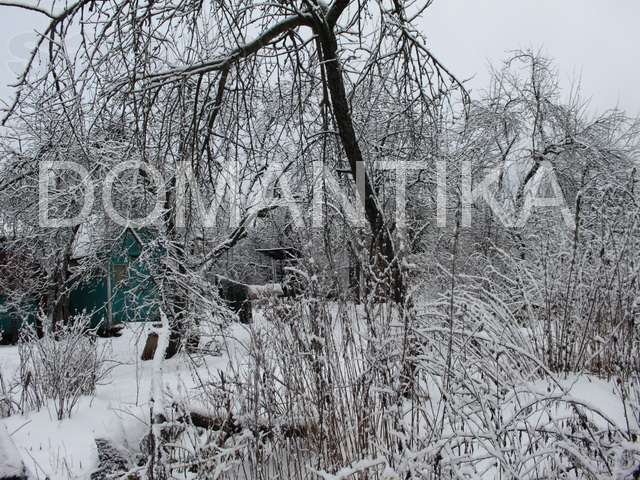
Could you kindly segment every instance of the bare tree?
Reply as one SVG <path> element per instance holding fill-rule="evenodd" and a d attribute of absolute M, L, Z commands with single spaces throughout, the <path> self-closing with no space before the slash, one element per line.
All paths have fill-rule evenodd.
<path fill-rule="evenodd" d="M 314 121 L 323 105 L 329 105 L 338 138 L 354 181 L 361 166 L 364 170 L 368 161 L 361 147 L 362 140 L 354 123 L 352 102 L 361 89 L 376 84 L 403 107 L 418 103 L 427 111 L 447 97 L 451 88 L 461 85 L 431 53 L 413 23 L 432 2 L 360 2 L 336 1 L 330 4 L 307 0 L 285 4 L 252 4 L 240 1 L 225 5 L 199 1 L 162 2 L 80 1 L 58 8 L 58 1 L 49 9 L 8 2 L 4 4 L 36 10 L 51 19 L 18 82 L 18 98 L 7 114 L 14 113 L 26 89 L 53 84 L 60 104 L 89 101 L 98 111 L 107 105 L 123 101 L 122 118 L 136 132 L 137 144 L 147 152 L 152 142 L 156 152 L 172 153 L 210 171 L 222 157 L 227 160 L 245 146 L 254 158 L 264 153 L 254 142 L 254 112 L 264 100 L 260 91 L 288 93 L 291 105 L 280 135 L 295 134 L 305 142 L 315 135 L 330 135 L 322 122 Z M 393 224 L 384 214 L 368 171 L 364 171 L 361 197 L 372 236 L 372 258 L 382 272 L 389 272 L 389 285 L 395 300 L 401 302 L 405 292 L 392 236 Z M 174 135 L 154 136 L 170 127 L 182 115 L 182 138 L 176 141 Z M 81 45 L 72 52 L 66 43 L 77 33 Z M 36 65 L 39 51 L 48 55 L 40 72 Z M 317 98 L 320 104 L 306 105 Z"/>

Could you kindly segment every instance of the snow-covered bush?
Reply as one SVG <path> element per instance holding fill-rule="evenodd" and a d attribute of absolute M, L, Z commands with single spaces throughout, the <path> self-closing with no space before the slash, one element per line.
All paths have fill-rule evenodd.
<path fill-rule="evenodd" d="M 409 305 L 404 311 L 390 304 L 330 302 L 317 295 L 303 295 L 295 299 L 272 299 L 249 328 L 250 338 L 239 357 L 227 350 L 230 366 L 224 373 L 214 368 L 208 376 L 199 374 L 200 388 L 189 391 L 186 397 L 175 397 L 158 424 L 166 471 L 175 474 L 193 474 L 201 478 L 362 478 L 375 479 L 410 478 L 442 479 L 463 478 L 632 478 L 640 457 L 635 441 L 638 434 L 638 383 L 609 381 L 590 375 L 555 373 L 549 369 L 532 339 L 532 333 L 492 289 L 484 289 L 468 279 L 460 279 L 449 292 L 422 302 L 415 312 Z"/>
<path fill-rule="evenodd" d="M 458 287 L 434 302 L 420 316 L 417 332 L 421 342 L 417 373 L 428 396 L 423 405 L 417 406 L 417 417 L 422 419 L 423 433 L 417 435 L 410 470 L 424 472 L 425 465 L 433 465 L 432 474 L 438 478 L 625 478 L 640 463 L 640 449 L 633 443 L 638 434 L 638 422 L 628 412 L 633 410 L 633 393 L 620 391 L 615 382 L 608 382 L 594 376 L 557 374 L 547 369 L 531 336 L 536 333 L 522 326 L 509 307 L 496 294 L 481 288 L 474 289 L 468 286 Z M 590 392 L 588 397 L 575 392 Z"/>
<path fill-rule="evenodd" d="M 251 326 L 251 342 L 242 361 L 232 365 L 230 373 L 211 372 L 211 378 L 203 378 L 203 387 L 199 400 L 177 404 L 174 419 L 189 418 L 197 428 L 185 431 L 179 446 L 170 455 L 174 464 L 197 471 L 200 476 L 214 478 L 226 471 L 230 476 L 250 472 L 251 478 L 317 478 L 315 471 L 334 473 L 349 465 L 375 477 L 393 464 L 406 446 L 402 437 L 411 431 L 405 426 L 406 378 L 409 348 L 401 312 L 390 304 L 355 305 L 347 302 L 330 302 L 317 295 L 306 294 L 296 299 L 274 299 L 265 307 L 256 324 Z"/>
<path fill-rule="evenodd" d="M 640 288 L 637 263 L 640 247 L 639 217 L 636 210 L 618 229 L 614 236 L 572 245 L 544 245 L 531 259 L 515 259 L 502 252 L 486 263 L 483 280 L 507 304 L 521 326 L 529 331 L 539 358 L 553 371 L 575 372 L 582 370 L 609 377 L 617 375 L 627 377 L 640 367 Z M 594 232 L 583 232 L 584 236 L 592 236 Z M 608 224 L 602 219 L 601 225 Z"/>
<path fill-rule="evenodd" d="M 108 373 L 105 343 L 101 348 L 96 341 L 96 330 L 88 328 L 89 318 L 82 314 L 71 318 L 55 332 L 48 332 L 40 339 L 34 328 L 28 327 L 22 330 L 18 351 L 20 359 L 20 377 L 22 385 L 22 402 L 24 410 L 40 409 L 51 401 L 57 419 L 69 417 L 81 396 L 90 395 L 94 392 L 96 385 Z"/>

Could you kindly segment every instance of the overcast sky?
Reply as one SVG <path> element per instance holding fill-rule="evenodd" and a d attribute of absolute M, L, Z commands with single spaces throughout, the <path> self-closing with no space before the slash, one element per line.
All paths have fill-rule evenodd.
<path fill-rule="evenodd" d="M 574 81 L 581 80 L 583 95 L 591 99 L 595 109 L 601 110 L 617 105 L 634 115 L 640 114 L 640 0 L 436 0 L 423 19 L 422 26 L 433 51 L 453 72 L 462 77 L 476 76 L 471 84 L 475 88 L 484 88 L 488 82 L 488 63 L 497 65 L 506 57 L 508 51 L 523 48 L 543 49 L 546 55 L 554 59 L 564 87 L 568 88 Z"/>
<path fill-rule="evenodd" d="M 426 13 L 420 25 L 427 36 L 433 53 L 460 78 L 474 77 L 470 84 L 473 90 L 483 89 L 488 83 L 488 64 L 497 64 L 506 57 L 508 51 L 520 48 L 542 48 L 545 53 L 556 60 L 556 65 L 561 75 L 562 85 L 568 87 L 573 81 L 581 79 L 583 96 L 591 98 L 594 109 L 600 110 L 617 105 L 635 115 L 640 114 L 640 53 L 640 0 L 437 0 Z M 7 84 L 12 82 L 28 54 L 29 47 L 34 38 L 33 31 L 42 29 L 45 20 L 41 16 L 17 9 L 2 7 L 0 11 L 0 99 L 7 101 L 13 95 Z"/>

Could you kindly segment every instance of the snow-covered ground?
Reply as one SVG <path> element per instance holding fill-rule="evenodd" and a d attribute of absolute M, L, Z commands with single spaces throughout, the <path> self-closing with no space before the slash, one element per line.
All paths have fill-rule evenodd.
<path fill-rule="evenodd" d="M 95 439 L 106 439 L 126 456 L 139 450 L 140 440 L 149 432 L 150 402 L 154 361 L 141 362 L 140 357 L 150 326 L 130 323 L 119 338 L 97 340 L 100 346 L 106 346 L 109 359 L 117 362 L 105 381 L 98 386 L 94 395 L 82 398 L 69 419 L 57 420 L 53 406 L 21 415 L 0 419 L 0 428 L 6 429 L 11 441 L 5 449 L 20 457 L 31 477 L 39 479 L 87 479 L 98 466 L 98 454 Z M 621 400 L 620 389 L 616 382 L 582 374 L 578 375 L 563 375 L 522 383 L 504 397 L 511 399 L 502 408 L 501 426 L 483 434 L 499 434 L 509 428 L 542 429 L 551 432 L 571 432 L 565 420 L 570 418 L 576 405 L 583 407 L 589 422 L 605 432 L 610 425 L 622 431 L 638 431 L 638 424 Z M 227 372 L 246 364 L 252 328 L 269 328 L 269 324 L 258 314 L 251 328 L 234 322 L 218 340 L 221 345 L 220 354 L 191 357 L 182 354 L 164 362 L 162 372 L 162 388 L 170 398 L 190 398 L 195 406 L 203 384 L 216 379 L 219 371 Z M 19 367 L 18 348 L 14 346 L 0 347 L 0 371 L 6 380 L 16 377 Z M 365 464 L 358 463 L 355 470 L 353 465 L 325 478 L 347 478 Z M 489 455 L 486 460 L 487 470 L 477 478 L 493 478 L 495 456 Z M 435 387 L 429 389 L 434 411 L 441 409 L 441 397 Z M 479 458 L 490 454 L 488 442 L 474 453 Z M 341 330 L 336 326 L 336 343 L 341 344 Z M 478 421 L 476 428 L 483 428 L 479 417 L 469 416 Z M 5 463 L 8 469 L 16 463 L 14 459 Z M 457 435 L 456 431 L 445 429 L 445 434 Z"/>
<path fill-rule="evenodd" d="M 95 438 L 103 438 L 122 448 L 123 453 L 136 449 L 142 437 L 148 432 L 149 416 L 149 400 L 153 362 L 141 362 L 140 357 L 146 337 L 147 325 L 130 324 L 119 338 L 97 340 L 107 343 L 108 357 L 118 363 L 109 374 L 105 382 L 97 387 L 95 396 L 82 398 L 70 418 L 58 421 L 52 408 L 26 414 L 0 419 L 0 428 L 6 428 L 31 476 L 40 479 L 51 479 L 88 478 L 98 465 L 98 459 Z M 193 362 L 182 354 L 165 362 L 163 372 L 163 386 L 166 391 L 185 396 L 195 384 L 194 371 L 204 375 L 228 368 L 230 356 L 241 356 L 250 332 L 240 324 L 232 324 L 224 340 L 221 356 L 207 356 L 202 364 L 194 369 Z M 12 378 L 19 369 L 18 350 L 16 346 L 2 346 L 0 350 L 0 370 L 5 379 Z"/>

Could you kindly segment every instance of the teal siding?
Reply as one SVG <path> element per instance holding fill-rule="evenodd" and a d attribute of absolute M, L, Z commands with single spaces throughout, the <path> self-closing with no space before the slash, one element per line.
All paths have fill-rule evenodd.
<path fill-rule="evenodd" d="M 144 230 L 134 233 L 127 229 L 112 249 L 110 254 L 104 251 L 104 256 L 109 259 L 103 270 L 98 270 L 85 281 L 72 290 L 69 295 L 69 311 L 71 315 L 83 313 L 90 314 L 90 327 L 105 326 L 108 318 L 108 304 L 109 300 L 107 274 L 111 277 L 111 291 L 112 319 L 113 324 L 135 321 L 156 321 L 159 317 L 157 302 L 159 295 L 157 287 L 151 277 L 148 263 L 158 264 L 161 252 L 157 248 L 149 258 L 148 252 L 144 252 L 145 261 L 140 260 L 144 247 L 138 240 L 145 242 L 153 239 L 153 233 Z M 3 333 L 3 343 L 16 341 L 19 330 L 25 321 L 35 323 L 37 310 L 37 301 L 27 308 L 31 313 L 25 318 L 6 305 L 6 300 L 0 295 L 0 329 Z M 126 275 L 122 275 L 123 267 L 126 271 Z M 116 278 L 119 270 L 121 278 Z"/>
<path fill-rule="evenodd" d="M 96 273 L 90 280 L 77 286 L 70 294 L 69 306 L 70 314 L 73 315 L 84 313 L 91 315 L 91 327 L 94 327 L 104 322 L 107 316 L 107 298 L 108 300 L 106 281 L 104 274 L 101 276 Z"/>
<path fill-rule="evenodd" d="M 29 305 L 23 305 L 19 312 L 14 306 L 7 305 L 5 296 L 0 295 L 0 325 L 1 339 L 2 343 L 14 343 L 17 339 L 18 333 L 21 327 L 26 324 L 35 324 L 37 309 L 37 301 Z"/>
<path fill-rule="evenodd" d="M 139 258 L 142 253 L 142 246 L 134 234 L 130 231 L 126 231 L 110 258 L 108 269 L 111 281 L 112 323 L 116 324 L 133 321 L 155 321 L 158 317 L 157 303 L 158 293 L 156 286 L 152 280 L 148 267 Z M 91 314 L 91 323 L 93 327 L 99 324 L 106 325 L 108 314 L 108 284 L 106 278 L 106 269 L 102 272 L 97 274 L 87 282 L 73 291 L 70 300 L 70 314 L 85 312 Z M 122 275 L 122 269 L 126 270 L 126 275 Z M 117 278 L 119 272 L 122 278 Z M 150 261 L 159 260 L 155 258 Z"/>

